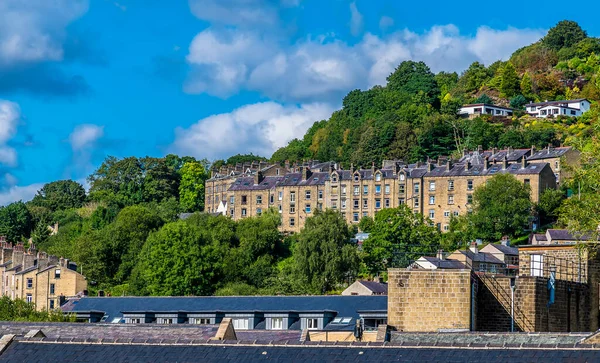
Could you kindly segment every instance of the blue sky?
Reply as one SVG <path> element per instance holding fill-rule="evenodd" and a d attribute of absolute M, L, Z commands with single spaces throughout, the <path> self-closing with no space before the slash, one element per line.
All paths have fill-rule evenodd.
<path fill-rule="evenodd" d="M 540 38 L 548 28 L 564 18 L 577 21 L 593 36 L 600 36 L 600 26 L 594 17 L 599 5 L 563 7 L 561 2 L 547 1 L 543 17 L 537 1 L 477 2 L 370 0 L 45 0 L 0 0 L 0 204 L 29 199 L 46 182 L 67 178 L 82 181 L 108 156 L 162 156 L 170 152 L 212 160 L 238 153 L 252 152 L 267 156 L 294 137 L 300 137 L 314 121 L 327 118 L 348 91 L 385 83 L 385 78 L 403 59 L 425 60 L 434 71 L 462 71 L 475 59 L 488 64 L 498 59 L 506 59 L 515 50 Z"/>

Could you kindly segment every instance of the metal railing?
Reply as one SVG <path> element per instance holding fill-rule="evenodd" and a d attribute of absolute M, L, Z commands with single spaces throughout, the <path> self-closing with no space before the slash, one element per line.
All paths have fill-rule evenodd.
<path fill-rule="evenodd" d="M 587 269 L 587 263 L 580 258 L 577 260 L 573 260 L 542 254 L 528 254 L 528 264 L 524 266 L 521 266 L 521 276 L 528 276 L 549 278 L 552 272 L 555 276 L 555 279 L 581 283 L 587 283 L 588 270 Z"/>

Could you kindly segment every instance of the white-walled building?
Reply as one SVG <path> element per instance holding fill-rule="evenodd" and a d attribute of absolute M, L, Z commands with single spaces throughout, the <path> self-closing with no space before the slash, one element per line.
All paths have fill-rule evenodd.
<path fill-rule="evenodd" d="M 545 118 L 551 115 L 556 116 L 562 115 L 565 116 L 580 116 L 590 109 L 590 101 L 586 99 L 575 99 L 571 100 L 548 101 L 537 103 L 531 103 L 526 105 L 526 112 L 534 117 Z"/>
<path fill-rule="evenodd" d="M 465 117 L 474 117 L 482 115 L 501 116 L 512 116 L 515 109 L 499 106 L 488 104 L 480 103 L 478 104 L 468 104 L 461 107 L 459 111 L 459 115 Z"/>

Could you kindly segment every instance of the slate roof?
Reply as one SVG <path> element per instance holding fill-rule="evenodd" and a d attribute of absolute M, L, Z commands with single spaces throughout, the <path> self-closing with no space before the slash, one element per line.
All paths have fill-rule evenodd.
<path fill-rule="evenodd" d="M 584 101 L 584 100 L 589 102 L 590 101 L 584 98 L 583 98 L 578 99 L 566 100 L 550 101 L 534 103 L 530 103 L 523 106 L 527 107 L 538 106 L 542 106 L 560 104 L 580 102 Z"/>
<path fill-rule="evenodd" d="M 360 283 L 374 293 L 379 294 L 387 294 L 388 290 L 388 284 L 386 283 L 382 283 L 374 281 L 359 280 Z"/>
<path fill-rule="evenodd" d="M 545 148 L 542 150 L 535 151 L 533 155 L 532 155 L 527 158 L 529 160 L 538 160 L 552 158 L 558 158 L 562 157 L 565 153 L 572 149 L 571 147 L 557 147 L 555 148 Z"/>
<path fill-rule="evenodd" d="M 321 185 L 325 185 L 325 181 L 329 179 L 329 173 L 325 172 L 314 172 L 306 180 L 302 180 L 302 173 L 289 173 L 282 177 L 282 179 L 279 185 L 284 186 L 302 186 Z"/>
<path fill-rule="evenodd" d="M 74 343 L 62 341 L 55 342 L 44 339 L 23 339 L 12 342 L 0 356 L 0 362 L 60 362 L 64 361 L 91 362 L 236 362 L 264 361 L 275 362 L 401 362 L 484 362 L 505 361 L 509 362 L 566 361 L 574 361 L 591 362 L 600 360 L 600 350 L 587 346 L 582 349 L 573 349 L 573 345 L 561 348 L 550 345 L 522 347 L 516 348 L 476 346 L 468 347 L 423 347 L 376 343 L 362 343 L 306 342 L 300 345 L 263 345 L 250 343 L 233 345 L 223 342 L 211 344 L 188 344 L 160 343 L 143 344 Z"/>
<path fill-rule="evenodd" d="M 73 300 L 62 306 L 63 311 L 103 311 L 108 315 L 107 322 L 117 317 L 122 317 L 122 312 L 139 312 L 143 311 L 150 312 L 184 311 L 189 312 L 219 312 L 229 313 L 254 311 L 263 312 L 299 312 L 336 311 L 338 317 L 352 317 L 351 325 L 359 316 L 357 312 L 361 310 L 387 311 L 387 296 L 351 296 L 332 295 L 328 296 L 263 296 L 209 297 L 84 297 L 78 300 Z"/>
<path fill-rule="evenodd" d="M 205 341 L 215 336 L 219 325 L 172 324 L 174 325 L 144 324 L 139 325 L 131 324 L 87 323 L 17 322 L 0 322 L 0 335 L 13 334 L 21 336 L 25 335 L 29 330 L 41 330 L 50 339 L 72 339 L 77 338 L 114 340 L 119 339 L 136 339 L 140 338 L 149 339 L 193 339 Z"/>
<path fill-rule="evenodd" d="M 504 245 L 502 244 L 489 244 L 489 246 L 491 246 L 495 248 L 502 253 L 506 255 L 511 255 L 518 256 L 518 248 Z"/>
<path fill-rule="evenodd" d="M 543 241 L 547 241 L 546 235 L 544 234 L 535 234 L 535 236 L 536 240 L 540 242 Z"/>
<path fill-rule="evenodd" d="M 476 103 L 474 104 L 466 104 L 462 106 L 463 108 L 466 107 L 481 106 L 490 107 L 507 110 L 511 111 L 515 111 L 515 109 L 508 107 L 500 106 L 491 104 L 483 103 Z"/>
<path fill-rule="evenodd" d="M 244 190 L 267 190 L 275 188 L 283 179 L 283 176 L 267 176 L 258 184 L 254 184 L 254 177 L 245 177 L 239 178 L 233 183 L 229 189 L 229 191 Z"/>
<path fill-rule="evenodd" d="M 465 269 L 466 267 L 464 264 L 459 261 L 455 260 L 447 259 L 443 259 L 443 260 L 436 257 L 424 256 L 422 256 L 422 258 L 431 263 L 440 269 Z"/>
<path fill-rule="evenodd" d="M 504 262 L 500 260 L 491 254 L 483 252 L 473 253 L 472 251 L 468 250 L 469 251 L 462 250 L 458 250 L 455 252 L 458 252 L 462 254 L 467 256 L 470 259 L 475 262 L 493 263 L 496 264 L 504 264 Z"/>
<path fill-rule="evenodd" d="M 16 274 L 16 275 L 20 275 L 25 274 L 32 271 L 36 270 L 38 268 L 37 264 L 36 266 L 32 266 L 28 268 L 17 273 Z"/>
<path fill-rule="evenodd" d="M 568 240 L 573 241 L 586 240 L 590 240 L 591 236 L 586 235 L 580 236 L 576 236 L 570 233 L 568 230 L 564 229 L 548 229 L 547 231 L 547 235 L 549 235 L 551 240 Z"/>
<path fill-rule="evenodd" d="M 431 346 L 448 344 L 461 345 L 479 344 L 510 345 L 535 345 L 546 344 L 550 345 L 563 344 L 567 344 L 574 345 L 590 335 L 589 333 L 543 333 L 537 332 L 533 333 L 475 332 L 461 332 L 451 333 L 447 332 L 431 333 L 409 333 L 392 331 L 390 337 L 390 343 L 401 343 L 405 345 L 414 345 Z"/>
<path fill-rule="evenodd" d="M 469 176 L 477 176 L 492 175 L 502 173 L 507 173 L 517 175 L 538 175 L 545 167 L 549 165 L 548 163 L 531 163 L 524 168 L 523 169 L 520 163 L 509 164 L 505 170 L 502 169 L 502 164 L 491 164 L 487 170 L 485 170 L 484 165 L 471 165 L 468 170 L 465 170 L 465 165 L 461 163 L 452 166 L 450 170 L 445 166 L 437 166 L 430 172 L 426 172 L 426 177 L 446 177 Z"/>

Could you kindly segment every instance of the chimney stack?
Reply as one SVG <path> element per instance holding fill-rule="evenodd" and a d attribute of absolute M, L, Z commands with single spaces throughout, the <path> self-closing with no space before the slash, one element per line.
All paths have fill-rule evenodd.
<path fill-rule="evenodd" d="M 506 155 L 503 157 L 502 164 L 502 170 L 506 170 L 508 166 L 508 161 Z"/>
<path fill-rule="evenodd" d="M 534 155 L 535 151 L 535 147 L 533 144 L 531 147 L 530 154 L 531 156 Z"/>
<path fill-rule="evenodd" d="M 484 171 L 487 171 L 488 170 L 490 165 L 489 159 L 486 155 L 486 157 L 484 157 Z"/>
<path fill-rule="evenodd" d="M 450 171 L 452 168 L 452 162 L 449 158 L 446 163 L 446 167 L 447 171 Z"/>
<path fill-rule="evenodd" d="M 464 165 L 464 167 L 465 171 L 469 171 L 469 169 L 471 165 L 472 164 L 468 161 L 466 161 Z"/>
<path fill-rule="evenodd" d="M 522 169 L 525 169 L 528 165 L 528 164 L 527 160 L 525 156 L 523 156 L 521 160 L 521 165 Z"/>
<path fill-rule="evenodd" d="M 473 241 L 472 243 L 471 241 L 470 251 L 475 254 L 479 253 L 479 248 L 478 250 L 477 242 Z"/>
<path fill-rule="evenodd" d="M 440 248 L 437 252 L 437 253 L 436 257 L 441 260 L 445 260 L 444 251 L 441 249 Z"/>

